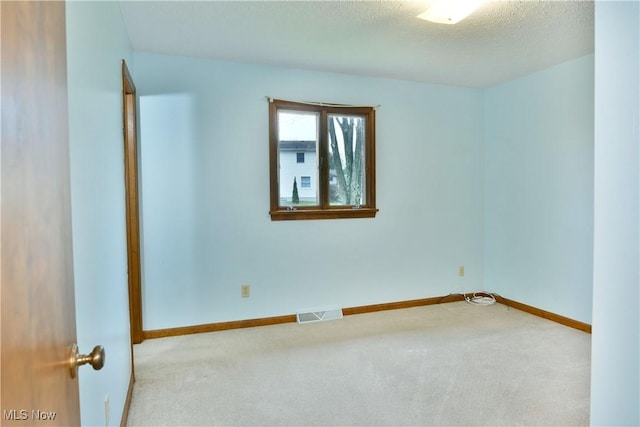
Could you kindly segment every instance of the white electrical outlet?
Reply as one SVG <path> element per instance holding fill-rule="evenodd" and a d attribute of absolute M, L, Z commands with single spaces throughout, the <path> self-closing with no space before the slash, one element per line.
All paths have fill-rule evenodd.
<path fill-rule="evenodd" d="M 460 267 L 459 265 L 458 271 L 458 275 L 459 277 L 463 277 L 465 274 L 465 268 L 462 264 Z"/>
<path fill-rule="evenodd" d="M 241 287 L 241 297 L 245 298 L 249 298 L 250 296 L 250 286 L 247 284 L 243 284 Z"/>

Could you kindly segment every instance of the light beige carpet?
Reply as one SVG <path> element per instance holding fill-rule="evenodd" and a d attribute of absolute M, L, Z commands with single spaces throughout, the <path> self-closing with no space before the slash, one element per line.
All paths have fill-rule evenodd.
<path fill-rule="evenodd" d="M 128 425 L 135 426 L 179 425 L 184 426 L 347 426 L 456 425 L 508 426 L 589 425 L 590 335 L 501 305 L 478 306 L 457 302 L 430 306 L 349 316 L 343 319 L 309 324 L 287 324 L 150 340 L 135 346 L 136 378 Z"/>

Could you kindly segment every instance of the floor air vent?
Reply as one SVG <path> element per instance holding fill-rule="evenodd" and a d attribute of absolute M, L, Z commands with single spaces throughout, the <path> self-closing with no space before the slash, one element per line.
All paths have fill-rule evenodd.
<path fill-rule="evenodd" d="M 305 323 L 323 321 L 341 319 L 343 318 L 343 314 L 341 309 L 330 309 L 328 310 L 324 310 L 301 312 L 297 312 L 297 322 L 301 324 L 301 323 Z"/>

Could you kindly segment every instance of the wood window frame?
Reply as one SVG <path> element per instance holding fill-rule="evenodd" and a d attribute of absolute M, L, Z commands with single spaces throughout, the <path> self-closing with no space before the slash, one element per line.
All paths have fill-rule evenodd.
<path fill-rule="evenodd" d="M 270 173 L 270 215 L 272 221 L 361 218 L 374 218 L 378 211 L 376 204 L 375 119 L 375 108 L 320 104 L 303 103 L 274 99 L 270 99 L 269 106 Z M 318 206 L 301 206 L 293 208 L 280 205 L 279 182 L 279 161 L 278 110 L 309 112 L 315 112 L 320 114 L 319 135 L 319 162 L 318 181 L 319 202 Z M 365 199 L 360 206 L 345 205 L 329 205 L 329 167 L 328 154 L 329 150 L 327 118 L 329 114 L 357 115 L 365 117 L 365 144 L 364 177 L 366 189 Z"/>

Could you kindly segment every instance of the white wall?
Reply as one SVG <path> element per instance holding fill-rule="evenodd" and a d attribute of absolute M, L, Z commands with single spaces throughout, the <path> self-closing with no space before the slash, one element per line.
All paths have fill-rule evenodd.
<path fill-rule="evenodd" d="M 511 299 L 591 324 L 593 221 L 593 54 L 485 90 L 484 110 L 485 118 L 485 287 Z"/>
<path fill-rule="evenodd" d="M 123 153 L 121 78 L 120 65 L 123 58 L 132 66 L 132 51 L 117 2 L 66 2 L 67 32 L 70 148 L 75 290 L 78 342 L 81 352 L 90 352 L 95 345 L 103 345 L 106 351 L 106 364 L 99 372 L 85 366 L 79 370 L 81 414 L 81 424 L 91 426 L 105 425 L 105 397 L 110 396 L 110 425 L 119 425 L 132 370 L 131 363 L 128 306 Z"/>
<path fill-rule="evenodd" d="M 640 192 L 640 2 L 595 2 L 595 76 L 595 151 L 594 270 L 591 399 L 591 425 L 619 425 L 640 426 Z"/>
<path fill-rule="evenodd" d="M 470 89 L 144 53 L 135 53 L 135 78 L 140 97 L 143 240 L 143 321 L 145 330 L 290 314 L 302 309 L 329 306 L 346 307 L 435 296 L 483 289 L 483 200 L 482 91 Z M 269 216 L 268 102 L 264 97 L 352 104 L 382 105 L 377 114 L 377 203 L 380 211 L 376 219 L 272 222 Z M 240 298 L 240 285 L 251 285 L 251 298 Z M 466 266 L 466 277 L 457 277 L 458 265 Z"/>

